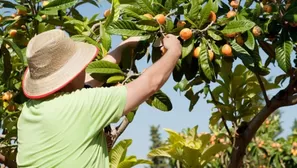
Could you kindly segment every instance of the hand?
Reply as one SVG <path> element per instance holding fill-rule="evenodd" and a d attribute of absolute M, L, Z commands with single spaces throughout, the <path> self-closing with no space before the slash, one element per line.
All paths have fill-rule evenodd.
<path fill-rule="evenodd" d="M 122 45 L 135 48 L 141 39 L 142 38 L 137 36 L 135 37 L 130 37 L 122 42 L 121 43 L 120 45 Z"/>
<path fill-rule="evenodd" d="M 166 35 L 163 39 L 163 45 L 168 51 L 173 50 L 177 52 L 178 53 L 180 53 L 182 48 L 180 41 L 177 38 L 177 37 L 171 34 Z"/>

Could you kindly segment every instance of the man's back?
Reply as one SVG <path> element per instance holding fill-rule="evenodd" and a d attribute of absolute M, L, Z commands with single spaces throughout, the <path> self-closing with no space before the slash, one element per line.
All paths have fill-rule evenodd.
<path fill-rule="evenodd" d="M 19 167 L 61 167 L 65 168 L 70 167 L 108 167 L 108 154 L 104 135 L 103 128 L 112 122 L 117 122 L 122 115 L 126 100 L 126 89 L 124 85 L 120 87 L 104 88 L 88 89 L 84 89 L 67 94 L 59 95 L 55 97 L 44 100 L 31 100 L 25 104 L 18 122 L 18 153 L 17 160 Z"/>

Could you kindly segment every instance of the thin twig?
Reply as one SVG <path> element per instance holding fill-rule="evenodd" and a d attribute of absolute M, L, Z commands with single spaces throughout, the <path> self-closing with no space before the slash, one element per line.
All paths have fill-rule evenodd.
<path fill-rule="evenodd" d="M 116 128 L 117 133 L 112 145 L 113 146 L 117 140 L 122 134 L 126 129 L 130 123 L 128 119 L 126 118 L 128 117 L 124 117 L 124 119 L 120 125 Z"/>
<path fill-rule="evenodd" d="M 201 30 L 198 29 L 194 31 L 196 31 L 203 32 L 208 30 L 214 23 L 214 21 L 211 21 L 211 22 L 208 26 Z"/>
<path fill-rule="evenodd" d="M 176 10 L 174 11 L 169 13 L 164 17 L 167 17 L 176 13 L 178 10 Z"/>
<path fill-rule="evenodd" d="M 267 106 L 270 106 L 270 101 L 267 95 L 265 87 L 261 78 L 258 74 L 255 74 L 257 78 L 261 88 L 265 101 Z"/>
<path fill-rule="evenodd" d="M 224 126 L 229 136 L 228 136 L 232 144 L 233 144 L 233 140 L 232 137 L 233 137 L 227 125 L 225 117 L 224 117 L 222 112 L 220 108 L 217 107 L 217 108 L 222 115 L 221 117 L 224 124 Z M 217 106 L 218 101 L 216 100 L 210 88 L 209 87 L 208 85 L 210 95 L 211 95 L 212 100 L 213 100 L 215 105 Z"/>

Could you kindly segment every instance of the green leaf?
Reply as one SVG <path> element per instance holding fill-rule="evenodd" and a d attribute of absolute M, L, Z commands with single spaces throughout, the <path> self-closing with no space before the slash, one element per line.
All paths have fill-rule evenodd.
<path fill-rule="evenodd" d="M 204 27 L 202 26 L 209 21 L 209 16 L 212 9 L 213 4 L 213 0 L 208 0 L 207 3 L 202 9 L 200 13 L 200 17 L 198 27 L 200 28 Z"/>
<path fill-rule="evenodd" d="M 225 150 L 229 147 L 228 146 L 223 144 L 218 143 L 214 145 L 213 145 L 205 150 L 202 154 L 201 159 L 202 160 L 206 162 L 210 161 L 216 154 Z"/>
<path fill-rule="evenodd" d="M 18 4 L 11 3 L 15 1 L 9 2 L 11 1 L 0 0 L 1 7 L 6 8 L 10 8 L 15 9 L 15 6 Z"/>
<path fill-rule="evenodd" d="M 116 76 L 112 76 L 107 79 L 106 83 L 109 83 L 107 84 L 122 82 L 124 79 L 125 81 L 125 76 L 121 75 L 114 75 Z"/>
<path fill-rule="evenodd" d="M 146 18 L 146 17 L 142 15 L 141 10 L 139 10 L 139 7 L 134 5 L 131 5 L 125 4 L 120 6 L 122 9 L 122 11 L 125 15 L 133 17 L 138 19 L 145 20 L 143 19 L 148 20 L 148 18 Z"/>
<path fill-rule="evenodd" d="M 2 75 L 3 81 L 7 81 L 9 78 L 13 69 L 11 61 L 11 56 L 8 50 L 4 47 L 5 48 L 1 48 L 1 54 L 3 57 L 3 71 Z"/>
<path fill-rule="evenodd" d="M 99 48 L 101 46 L 97 43 L 99 42 L 97 42 L 93 39 L 88 36 L 84 35 L 73 35 L 75 36 L 71 36 L 71 40 L 72 39 L 75 41 L 86 42 L 90 44 L 94 45 Z"/>
<path fill-rule="evenodd" d="M 127 140 L 123 140 L 118 143 L 117 144 L 110 152 L 109 156 L 110 158 L 110 167 L 113 168 L 117 168 L 121 161 L 123 161 L 125 157 L 127 150 L 127 148 L 131 145 L 132 141 L 131 139 L 125 139 Z"/>
<path fill-rule="evenodd" d="M 176 82 L 180 82 L 183 76 L 184 75 L 182 70 L 181 67 L 181 60 L 179 59 L 174 69 L 172 74 L 173 76 L 174 81 Z"/>
<path fill-rule="evenodd" d="M 111 23 L 107 29 L 107 32 L 110 34 L 126 36 L 140 36 L 146 34 L 146 31 L 138 29 L 135 23 L 131 21 L 116 21 L 112 23 Z"/>
<path fill-rule="evenodd" d="M 172 109 L 172 104 L 170 98 L 164 93 L 160 90 L 157 92 L 146 101 L 147 103 L 148 104 L 162 111 L 171 111 Z"/>
<path fill-rule="evenodd" d="M 220 55 L 220 50 L 218 46 L 216 45 L 215 41 L 212 41 L 209 45 L 209 46 L 213 52 L 217 55 Z"/>
<path fill-rule="evenodd" d="M 213 30 L 207 30 L 208 35 L 215 40 L 218 41 L 222 40 L 222 37 L 215 33 L 217 33 L 217 32 Z"/>
<path fill-rule="evenodd" d="M 275 49 L 276 51 L 276 59 L 280 68 L 285 72 L 287 73 L 290 70 L 291 66 L 290 58 L 292 50 L 293 50 L 293 44 L 290 40 L 288 36 L 287 32 L 283 31 L 281 35 L 281 39 L 279 43 L 276 47 Z"/>
<path fill-rule="evenodd" d="M 58 11 L 59 10 L 64 10 L 73 6 L 79 1 L 77 0 L 52 0 L 54 1 L 50 1 L 49 4 L 48 4 L 44 7 L 42 8 L 47 10 L 49 11 L 52 10 Z"/>
<path fill-rule="evenodd" d="M 123 73 L 118 65 L 110 62 L 109 61 L 101 60 L 97 60 L 99 61 L 95 61 L 91 63 L 90 63 L 86 69 L 86 72 L 92 74 L 92 73 L 99 74 L 109 75 L 118 74 L 123 74 Z"/>
<path fill-rule="evenodd" d="M 4 38 L 0 36 L 0 49 L 1 49 Z"/>
<path fill-rule="evenodd" d="M 186 14 L 187 18 L 189 18 L 189 19 L 194 21 L 198 20 L 199 12 L 201 8 L 201 7 L 198 0 L 191 0 L 191 8 L 188 14 Z"/>
<path fill-rule="evenodd" d="M 152 62 L 154 63 L 160 59 L 162 55 L 162 53 L 160 49 L 160 47 L 152 47 Z"/>
<path fill-rule="evenodd" d="M 221 32 L 224 34 L 237 33 L 242 33 L 248 30 L 249 30 L 255 26 L 255 23 L 249 20 L 233 20 L 229 22 Z"/>
<path fill-rule="evenodd" d="M 184 79 L 182 80 L 175 85 L 174 88 L 175 91 L 178 91 L 178 89 L 182 92 L 188 89 L 189 88 L 188 84 L 188 80 L 186 79 Z"/>
<path fill-rule="evenodd" d="M 127 158 L 119 164 L 117 168 L 130 168 L 137 165 L 143 164 L 147 164 L 152 165 L 153 163 L 152 161 L 148 160 L 141 159 L 137 159 L 136 156 L 131 156 Z"/>
<path fill-rule="evenodd" d="M 130 124 L 133 120 L 135 116 L 137 110 L 138 109 L 134 110 L 128 113 L 126 117 L 128 120 Z"/>
<path fill-rule="evenodd" d="M 3 41 L 11 47 L 16 53 L 24 65 L 25 65 L 27 64 L 27 60 L 23 54 L 21 50 L 15 43 L 8 39 L 4 39 Z"/>
<path fill-rule="evenodd" d="M 150 1 L 148 0 L 136 0 L 136 3 L 139 5 L 140 9 L 146 11 L 146 12 L 151 14 L 154 15 L 155 15 L 154 9 Z"/>
<path fill-rule="evenodd" d="M 166 151 L 168 151 L 168 147 L 166 146 L 162 146 L 164 147 L 160 147 L 156 149 L 154 149 L 148 153 L 148 157 L 150 158 L 157 157 L 161 156 L 171 158 L 171 155 Z"/>
<path fill-rule="evenodd" d="M 297 9 L 297 7 L 296 5 L 293 9 L 291 6 L 294 6 L 292 5 L 289 6 L 291 7 L 291 9 L 287 9 L 289 10 L 284 14 L 283 18 L 287 21 L 290 22 L 297 22 L 297 11 L 296 13 Z"/>
<path fill-rule="evenodd" d="M 209 124 L 212 126 L 218 125 L 217 124 L 220 119 L 221 119 L 222 115 L 220 112 L 216 112 L 212 113 L 212 115 L 209 120 Z"/>
<path fill-rule="evenodd" d="M 234 39 L 231 43 L 233 51 L 233 54 L 241 59 L 244 65 L 249 68 L 254 67 L 254 61 L 253 59 L 247 51 L 238 44 L 237 44 L 235 40 Z"/>
<path fill-rule="evenodd" d="M 254 50 L 255 44 L 255 40 L 253 35 L 251 31 L 247 31 L 248 36 L 247 39 L 245 43 L 246 47 L 250 49 L 250 50 Z"/>
<path fill-rule="evenodd" d="M 160 28 L 158 24 L 158 23 L 153 20 L 142 20 L 138 22 L 137 23 L 136 25 L 138 29 L 146 31 L 151 31 L 153 32 L 159 30 Z"/>
<path fill-rule="evenodd" d="M 169 10 L 175 7 L 175 6 L 177 2 L 177 0 L 166 0 L 165 4 L 165 8 L 169 9 Z"/>
<path fill-rule="evenodd" d="M 193 51 L 194 47 L 194 39 L 192 36 L 189 40 L 185 41 L 182 47 L 182 58 L 185 58 L 187 56 Z"/>
<path fill-rule="evenodd" d="M 112 40 L 110 35 L 106 32 L 106 28 L 104 26 L 100 26 L 100 33 L 101 37 L 100 40 L 102 44 L 106 51 L 109 51 L 111 47 Z"/>
<path fill-rule="evenodd" d="M 189 111 L 191 112 L 198 101 L 200 97 L 198 92 L 195 94 L 194 94 L 192 89 L 190 90 L 188 90 L 185 95 L 185 97 L 187 97 L 190 101 Z"/>
<path fill-rule="evenodd" d="M 198 28 L 198 25 L 186 15 L 184 15 L 185 18 L 193 27 Z"/>
<path fill-rule="evenodd" d="M 180 135 L 178 135 L 180 134 L 170 129 L 165 128 L 164 130 L 169 134 L 168 141 L 169 143 L 174 144 L 178 142 L 185 142 L 184 138 Z"/>
<path fill-rule="evenodd" d="M 120 6 L 119 0 L 113 0 L 112 2 L 112 6 L 110 11 L 110 15 L 106 18 L 106 20 L 104 24 L 104 25 L 106 29 L 110 24 L 110 23 L 114 22 L 118 20 L 120 14 L 120 10 L 119 6 Z"/>
<path fill-rule="evenodd" d="M 206 77 L 211 81 L 215 80 L 214 79 L 214 75 L 213 66 L 210 61 L 209 58 L 208 52 L 206 44 L 206 40 L 203 40 L 200 47 L 201 47 L 199 59 L 199 63 Z"/>

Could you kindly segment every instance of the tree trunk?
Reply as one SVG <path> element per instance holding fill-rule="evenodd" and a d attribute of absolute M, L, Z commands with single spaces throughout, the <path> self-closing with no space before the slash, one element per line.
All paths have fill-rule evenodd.
<path fill-rule="evenodd" d="M 243 167 L 243 159 L 245 154 L 246 146 L 247 146 L 245 142 L 244 141 L 243 137 L 239 137 L 235 139 L 237 140 L 236 141 L 234 146 L 233 146 L 231 158 L 229 166 L 229 168 L 239 168 Z"/>

